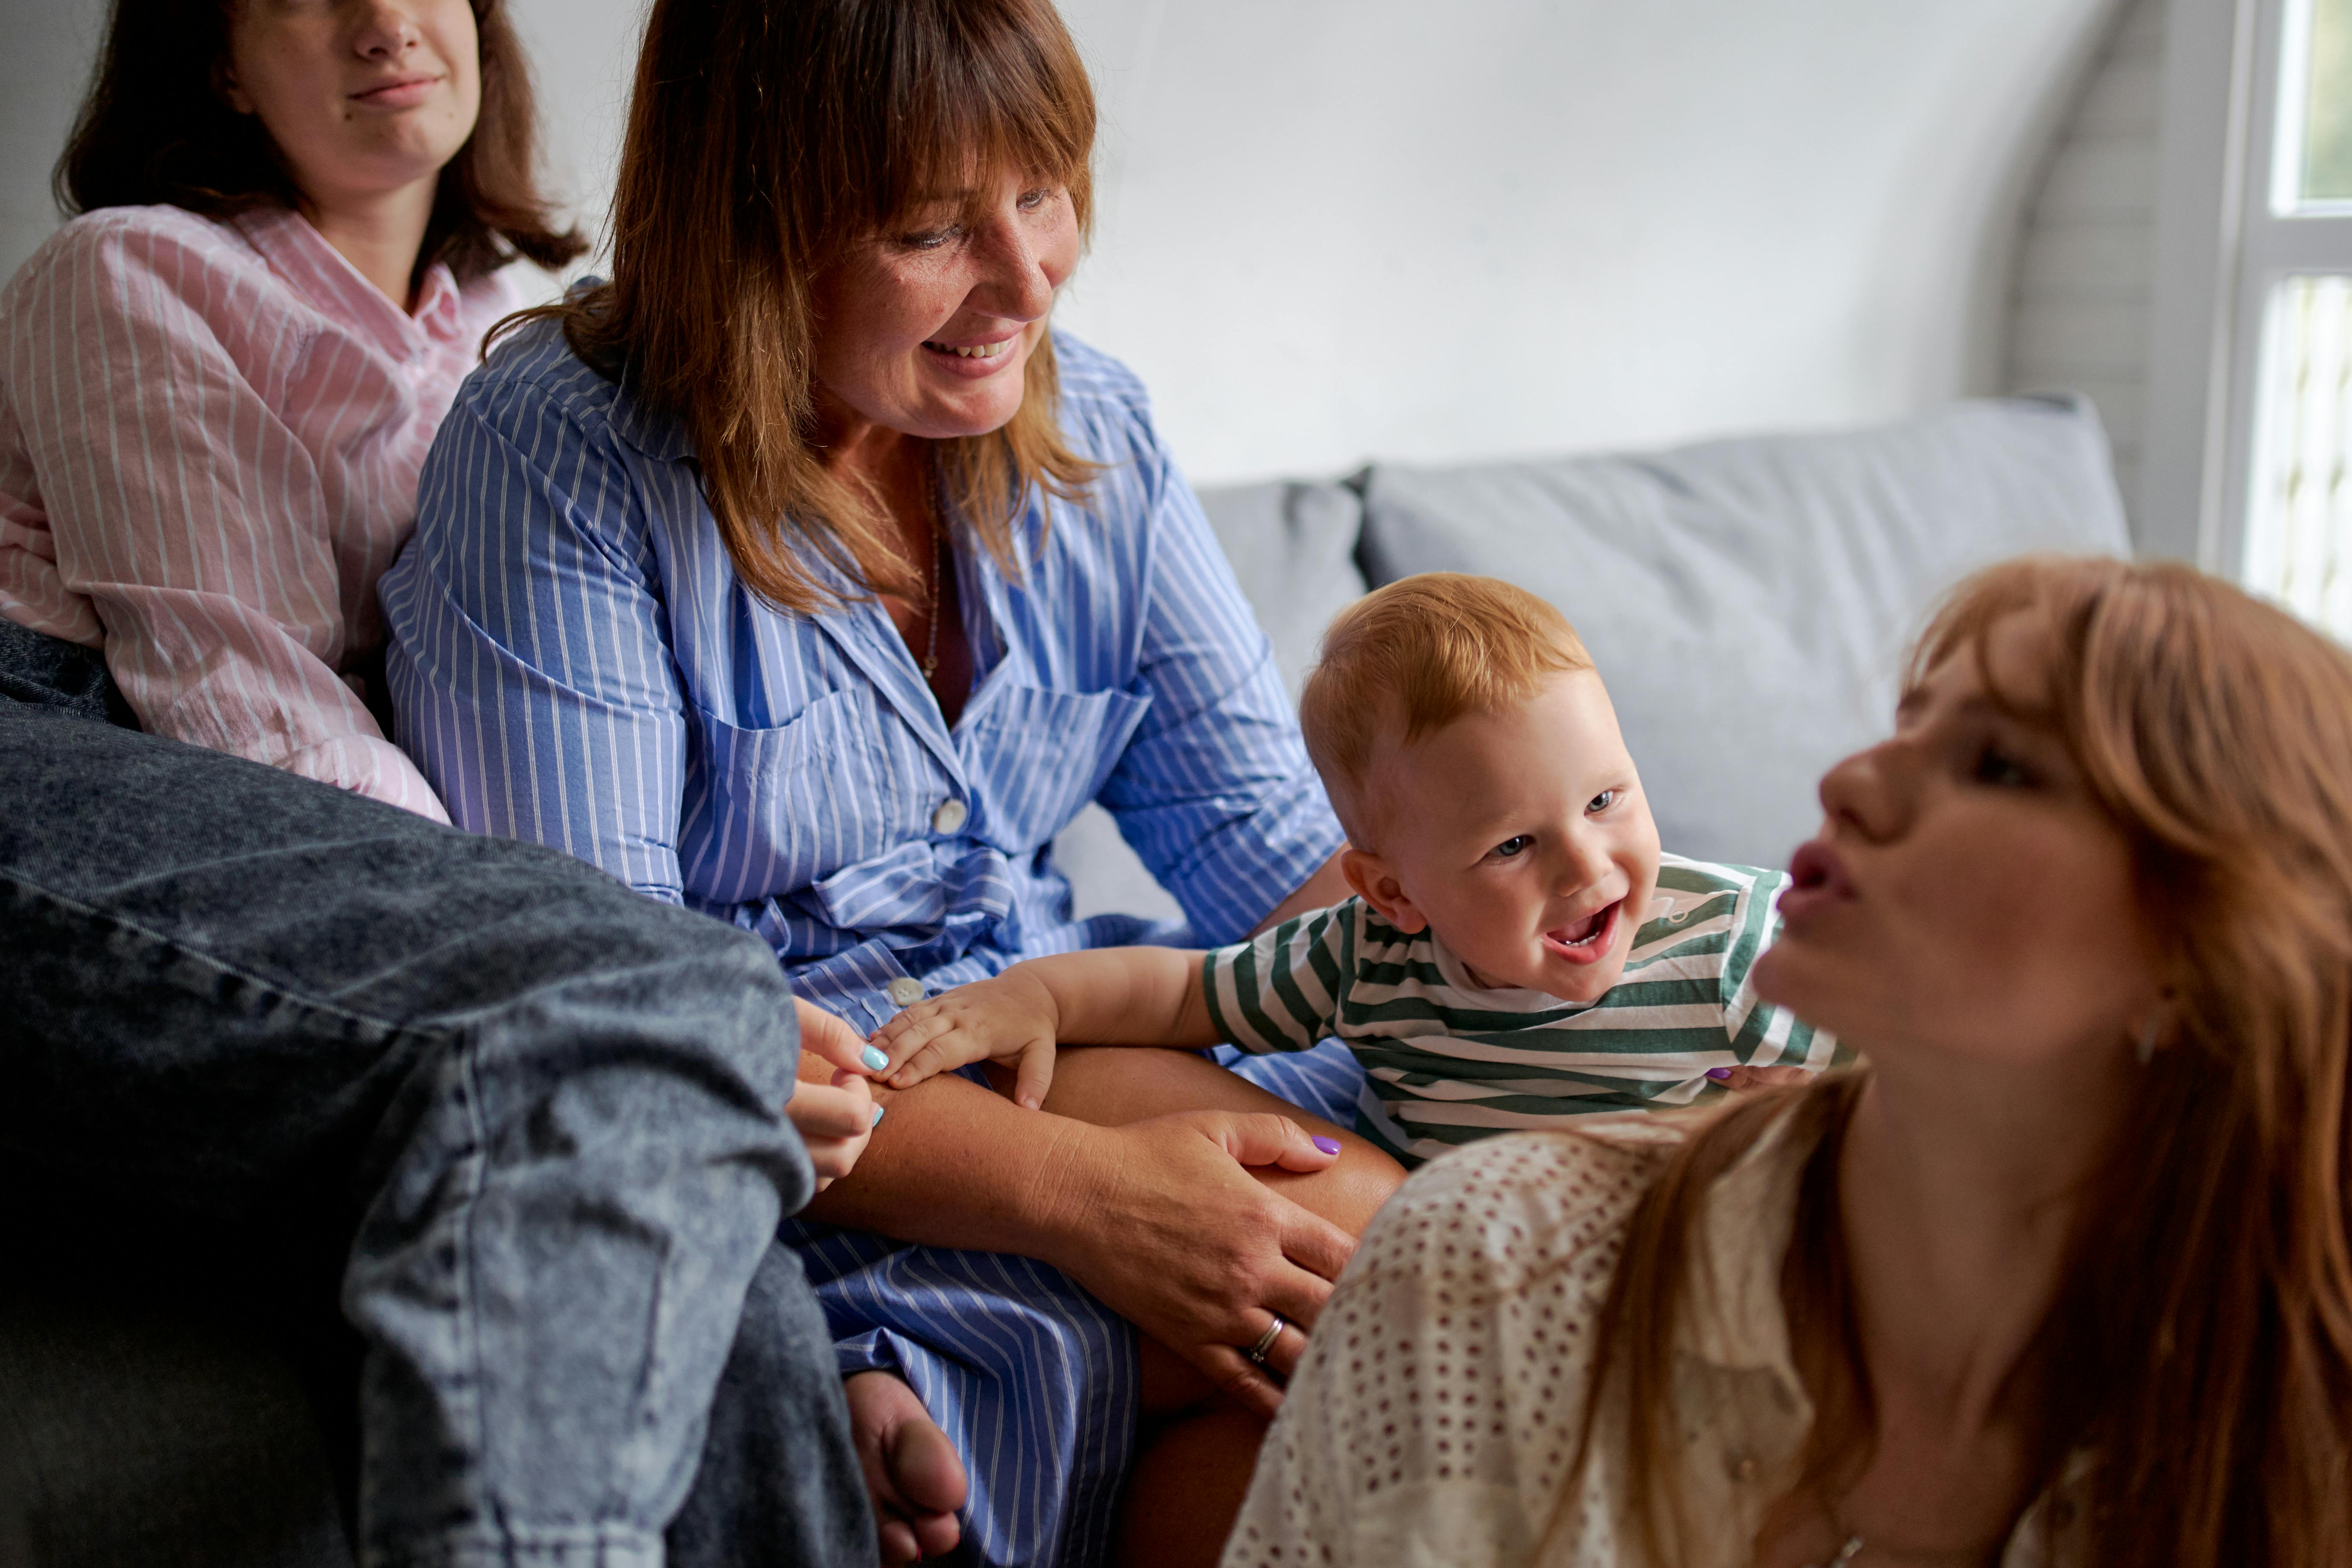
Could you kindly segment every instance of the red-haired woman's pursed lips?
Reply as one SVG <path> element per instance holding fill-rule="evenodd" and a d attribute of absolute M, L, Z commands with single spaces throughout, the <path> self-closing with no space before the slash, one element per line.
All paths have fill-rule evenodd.
<path fill-rule="evenodd" d="M 1855 900 L 1856 891 L 1843 860 L 1832 847 L 1817 838 L 1800 847 L 1790 860 L 1790 872 L 1792 885 L 1781 893 L 1778 906 L 1784 922 L 1791 931 L 1836 906 Z"/>
<path fill-rule="evenodd" d="M 371 108 L 392 109 L 410 107 L 424 100 L 442 80 L 437 75 L 406 76 L 350 94 L 351 101 Z"/>
<path fill-rule="evenodd" d="M 1622 898 L 1568 924 L 1543 933 L 1543 944 L 1548 953 L 1579 963 L 1596 963 L 1608 955 L 1615 945 L 1615 936 L 1624 903 Z"/>

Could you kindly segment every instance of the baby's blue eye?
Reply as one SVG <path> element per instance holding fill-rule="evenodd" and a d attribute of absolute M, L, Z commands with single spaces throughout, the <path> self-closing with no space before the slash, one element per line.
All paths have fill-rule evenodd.
<path fill-rule="evenodd" d="M 1597 815 L 1606 810 L 1614 803 L 1619 792 L 1612 789 L 1601 792 L 1589 802 L 1586 810 L 1588 815 Z"/>
<path fill-rule="evenodd" d="M 1522 854 L 1533 845 L 1532 836 L 1521 835 L 1509 839 L 1496 847 L 1491 853 L 1498 858 L 1506 859 L 1515 858 Z"/>

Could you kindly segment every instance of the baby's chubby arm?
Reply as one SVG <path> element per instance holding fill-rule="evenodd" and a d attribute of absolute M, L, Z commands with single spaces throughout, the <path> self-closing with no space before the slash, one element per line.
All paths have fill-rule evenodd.
<path fill-rule="evenodd" d="M 872 1037 L 891 1063 L 877 1074 L 901 1090 L 940 1072 L 982 1060 L 1018 1061 L 1013 1100 L 1027 1109 L 1041 1107 L 1051 1082 L 1055 1045 L 1065 1039 L 1087 1045 L 1139 1045 L 1202 1047 L 1219 1043 L 1202 990 L 1202 953 L 1159 947 L 1128 947 L 1057 954 L 1014 964 L 994 978 L 963 985 L 903 1010 Z"/>

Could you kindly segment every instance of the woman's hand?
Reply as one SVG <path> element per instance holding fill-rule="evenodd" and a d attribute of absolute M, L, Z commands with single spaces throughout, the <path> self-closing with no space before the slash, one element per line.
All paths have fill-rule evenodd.
<path fill-rule="evenodd" d="M 803 1139 L 818 1178 L 818 1193 L 852 1170 L 881 1118 L 881 1108 L 876 1104 L 867 1077 L 878 1065 L 878 1055 L 840 1018 L 803 1000 L 794 998 L 803 1050 L 797 1083 L 785 1107 L 785 1115 Z"/>
<path fill-rule="evenodd" d="M 1262 1369 L 1244 1356 L 1276 1313 L 1303 1332 L 1310 1328 L 1356 1245 L 1345 1231 L 1276 1194 L 1250 1175 L 1245 1166 L 1276 1164 L 1298 1173 L 1323 1170 L 1338 1157 L 1286 1116 L 1196 1110 L 1102 1130 L 1066 1121 L 1056 1189 L 1040 1195 L 1040 1212 L 1055 1215 L 1052 1260 L 1147 1334 L 1186 1359 L 1246 1407 L 1269 1417 L 1280 1405 L 1281 1390 L 1267 1371 L 1287 1376 L 1300 1354 L 1301 1336 L 1280 1335 Z"/>
<path fill-rule="evenodd" d="M 1016 965 L 998 976 L 958 986 L 940 995 L 906 1007 L 872 1037 L 886 1054 L 890 1066 L 878 1069 L 895 1089 L 909 1089 L 927 1079 L 964 1065 L 992 1060 L 1018 1063 L 1013 1099 L 1032 1110 L 1043 1106 L 1052 1080 L 1059 1013 L 1052 992 Z"/>

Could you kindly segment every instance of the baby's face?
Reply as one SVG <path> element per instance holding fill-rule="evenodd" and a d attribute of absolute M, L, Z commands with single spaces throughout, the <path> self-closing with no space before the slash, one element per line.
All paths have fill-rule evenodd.
<path fill-rule="evenodd" d="M 1377 826 L 1381 852 L 1354 854 L 1348 866 L 1351 883 L 1402 930 L 1431 929 L 1488 988 L 1526 988 L 1571 1001 L 1595 1001 L 1617 983 L 1656 885 L 1658 836 L 1601 679 L 1588 669 L 1552 676 L 1530 700 L 1509 713 L 1468 716 L 1409 745 L 1385 745 L 1374 756 L 1361 796 Z"/>

